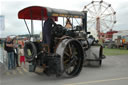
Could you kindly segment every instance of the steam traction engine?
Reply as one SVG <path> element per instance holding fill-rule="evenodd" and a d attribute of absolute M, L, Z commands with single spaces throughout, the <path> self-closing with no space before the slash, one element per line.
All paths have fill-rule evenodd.
<path fill-rule="evenodd" d="M 89 34 L 89 32 L 87 32 L 87 23 L 86 25 L 87 17 L 87 12 L 71 11 L 59 9 L 55 9 L 37 6 L 33 6 L 22 9 L 23 10 L 19 11 L 18 16 L 19 19 L 23 19 L 30 34 L 30 39 L 27 43 L 26 41 L 24 49 L 25 56 L 28 62 L 30 63 L 29 67 L 30 69 L 28 70 L 34 72 L 37 67 L 39 67 L 43 69 L 43 72 L 47 74 L 47 75 L 54 74 L 57 76 L 61 76 L 72 77 L 77 76 L 81 71 L 83 67 L 84 66 L 93 65 L 97 66 L 101 66 L 102 62 L 103 57 L 104 58 L 103 54 L 103 50 L 101 45 L 98 45 L 93 36 L 91 36 L 88 38 L 87 39 L 87 34 Z M 70 29 L 68 29 L 63 26 L 59 24 L 52 26 L 50 33 L 51 37 L 50 44 L 47 44 L 43 42 L 45 41 L 40 42 L 36 41 L 33 40 L 33 20 L 38 20 L 42 21 L 42 30 L 44 26 L 44 21 L 46 21 L 49 17 L 55 20 L 56 21 L 58 21 L 58 17 L 62 17 L 64 22 L 64 18 L 71 18 L 72 20 L 72 28 Z M 82 24 L 77 26 L 73 26 L 73 20 L 76 19 L 80 19 L 82 20 Z M 31 34 L 30 32 L 26 22 L 26 19 L 31 20 Z M 44 38 L 44 36 L 41 37 Z M 43 35 L 43 30 L 42 33 Z"/>

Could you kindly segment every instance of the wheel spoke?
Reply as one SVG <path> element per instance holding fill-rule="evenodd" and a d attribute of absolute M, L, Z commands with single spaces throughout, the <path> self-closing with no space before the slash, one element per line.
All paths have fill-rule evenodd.
<path fill-rule="evenodd" d="M 86 22 L 89 23 L 96 21 L 93 19 L 91 19 Z"/>
<path fill-rule="evenodd" d="M 114 21 L 111 20 L 103 19 L 101 20 L 107 21 L 112 23 Z"/>
<path fill-rule="evenodd" d="M 101 30 L 104 31 L 111 28 L 104 22 L 100 23 L 103 25 L 105 29 Z"/>
<path fill-rule="evenodd" d="M 86 17 L 90 18 L 94 18 L 95 17 L 89 16 Z"/>
<path fill-rule="evenodd" d="M 96 22 L 93 22 L 88 29 L 90 29 L 95 23 Z"/>
<path fill-rule="evenodd" d="M 72 51 L 72 56 L 73 56 L 77 55 L 77 51 L 75 47 L 73 46 L 75 45 L 71 45 Z"/>
<path fill-rule="evenodd" d="M 109 7 L 107 7 L 101 14 L 100 16 L 102 16 L 104 13 Z"/>
<path fill-rule="evenodd" d="M 110 14 L 102 14 L 101 18 L 111 16 L 114 14 L 112 13 L 108 13 Z"/>
<path fill-rule="evenodd" d="M 65 51 L 64 54 L 68 56 L 70 56 L 70 54 L 69 53 Z"/>
<path fill-rule="evenodd" d="M 72 56 L 72 49 L 70 44 L 68 45 L 69 49 L 70 56 Z"/>
<path fill-rule="evenodd" d="M 65 63 L 66 65 L 69 60 L 68 59 L 64 61 L 64 65 Z"/>
<path fill-rule="evenodd" d="M 98 15 L 100 15 L 101 11 L 101 2 L 100 5 L 98 9 Z"/>
<path fill-rule="evenodd" d="M 87 10 L 92 17 L 94 17 L 94 14 L 93 16 L 94 12 L 89 9 L 87 9 Z"/>
<path fill-rule="evenodd" d="M 96 8 L 94 4 L 93 3 L 93 8 L 94 8 L 96 15 L 97 13 Z"/>

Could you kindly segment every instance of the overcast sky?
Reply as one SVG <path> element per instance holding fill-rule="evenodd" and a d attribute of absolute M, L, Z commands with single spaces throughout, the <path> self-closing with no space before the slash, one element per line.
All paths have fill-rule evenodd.
<path fill-rule="evenodd" d="M 82 11 L 84 6 L 90 3 L 93 0 L 0 0 L 0 15 L 4 15 L 5 17 L 5 30 L 3 31 L 2 32 L 3 35 L 2 36 L 12 35 L 13 34 L 17 35 L 18 34 L 24 34 L 28 33 L 24 23 L 23 20 L 19 19 L 18 19 L 17 15 L 19 11 L 20 10 L 26 7 L 34 5 L 44 6 L 54 8 L 64 9 L 73 10 Z M 116 14 L 117 22 L 114 27 L 113 29 L 116 30 L 128 30 L 128 0 L 104 0 L 104 1 L 112 4 L 112 8 L 117 12 Z M 39 33 L 41 30 L 40 28 L 36 28 L 35 33 Z"/>

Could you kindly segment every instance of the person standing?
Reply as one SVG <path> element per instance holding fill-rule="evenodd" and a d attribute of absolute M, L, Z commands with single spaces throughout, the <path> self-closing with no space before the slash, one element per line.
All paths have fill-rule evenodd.
<path fill-rule="evenodd" d="M 44 23 L 43 32 L 43 41 L 44 43 L 49 45 L 49 47 L 51 43 L 51 39 L 52 37 L 51 32 L 53 25 L 57 25 L 56 24 L 52 18 L 48 18 Z"/>
<path fill-rule="evenodd" d="M 43 30 L 43 39 L 42 39 L 44 44 L 47 44 L 49 46 L 51 54 L 53 51 L 53 43 L 51 43 L 52 39 L 52 37 L 51 33 L 52 27 L 53 27 L 57 24 L 53 21 L 56 21 L 52 18 L 48 17 L 48 19 L 44 22 L 44 26 L 42 30 Z"/>
<path fill-rule="evenodd" d="M 10 70 L 15 68 L 14 54 L 13 46 L 13 42 L 11 38 L 8 36 L 6 41 L 5 42 L 5 50 L 7 51 L 8 57 L 8 69 Z"/>
<path fill-rule="evenodd" d="M 18 45 L 15 38 L 13 39 L 14 51 L 14 57 L 15 63 L 15 67 L 19 67 L 18 58 Z"/>
<path fill-rule="evenodd" d="M 21 45 L 18 47 L 20 47 L 19 51 L 20 59 L 20 66 L 22 66 L 22 63 L 23 61 L 25 66 L 25 59 L 23 47 Z"/>

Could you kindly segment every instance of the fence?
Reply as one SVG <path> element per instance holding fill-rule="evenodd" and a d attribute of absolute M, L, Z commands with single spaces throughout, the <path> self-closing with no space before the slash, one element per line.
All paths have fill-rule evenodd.
<path fill-rule="evenodd" d="M 0 73 L 1 73 L 5 72 L 7 69 L 8 62 L 6 61 L 8 61 L 7 58 L 7 53 L 8 52 L 4 51 L 4 48 L 0 46 L 0 70 L 1 68 Z"/>

